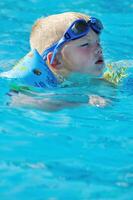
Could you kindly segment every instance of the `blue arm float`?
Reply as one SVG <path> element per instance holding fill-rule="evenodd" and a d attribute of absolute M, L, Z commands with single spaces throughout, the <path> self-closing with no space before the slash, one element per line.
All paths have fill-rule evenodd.
<path fill-rule="evenodd" d="M 50 88 L 57 87 L 58 83 L 57 79 L 47 65 L 36 49 L 35 49 L 30 52 L 15 65 L 10 71 L 4 72 L 0 74 L 0 77 L 3 77 L 11 79 L 16 79 L 20 81 L 22 83 L 26 85 L 43 88 Z"/>

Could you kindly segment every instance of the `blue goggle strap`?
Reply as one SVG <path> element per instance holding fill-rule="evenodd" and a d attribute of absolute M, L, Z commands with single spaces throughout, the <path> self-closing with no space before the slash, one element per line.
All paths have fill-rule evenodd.
<path fill-rule="evenodd" d="M 52 58 L 51 59 L 50 64 L 52 64 L 56 54 L 58 50 L 66 41 L 65 37 L 62 37 L 59 41 L 55 43 L 50 47 L 45 50 L 42 54 L 43 55 L 41 55 L 44 60 L 48 59 L 47 58 L 47 54 L 50 52 L 53 52 Z"/>

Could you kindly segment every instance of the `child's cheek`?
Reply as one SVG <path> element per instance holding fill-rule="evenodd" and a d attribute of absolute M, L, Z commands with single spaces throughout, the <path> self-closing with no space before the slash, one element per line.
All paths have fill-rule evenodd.
<path fill-rule="evenodd" d="M 74 54 L 76 58 L 77 66 L 78 64 L 84 66 L 87 64 L 90 57 L 90 50 L 86 48 L 76 47 L 74 51 Z"/>
<path fill-rule="evenodd" d="M 84 56 L 82 57 L 89 56 L 90 52 L 91 54 L 91 49 L 83 47 L 84 48 L 79 47 L 75 49 L 78 55 L 79 53 L 79 56 Z"/>

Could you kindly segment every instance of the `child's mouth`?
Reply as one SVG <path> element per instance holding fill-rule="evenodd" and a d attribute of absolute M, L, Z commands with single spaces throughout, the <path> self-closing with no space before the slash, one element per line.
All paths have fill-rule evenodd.
<path fill-rule="evenodd" d="M 104 62 L 103 58 L 102 57 L 98 59 L 95 63 L 96 64 L 103 64 Z"/>

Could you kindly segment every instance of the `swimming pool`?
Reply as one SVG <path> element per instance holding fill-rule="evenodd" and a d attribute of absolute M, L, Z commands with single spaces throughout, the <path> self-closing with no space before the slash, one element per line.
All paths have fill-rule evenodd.
<path fill-rule="evenodd" d="M 133 91 L 128 92 L 120 88 L 115 89 L 116 96 L 112 105 L 106 108 L 97 108 L 84 105 L 73 109 L 65 109 L 58 112 L 49 113 L 37 110 L 7 107 L 5 103 L 8 97 L 4 94 L 8 91 L 8 82 L 4 80 L 0 80 L 1 97 L 0 102 L 1 107 L 0 116 L 0 199 L 5 200 L 11 199 L 16 200 L 77 200 L 115 200 L 131 200 L 133 197 L 133 101 Z M 1 31 L 0 38 L 1 42 L 0 47 L 0 63 L 1 69 L 10 68 L 15 62 L 29 51 L 29 35 L 32 25 L 35 20 L 43 15 L 47 15 L 67 11 L 78 11 L 98 17 L 104 22 L 105 30 L 102 36 L 102 43 L 105 57 L 107 62 L 111 61 L 126 60 L 132 63 L 133 57 L 132 51 L 133 47 L 133 21 L 132 19 L 133 5 L 131 1 L 113 0 L 111 2 L 95 0 L 91 2 L 87 0 L 82 1 L 58 0 L 45 2 L 42 0 L 30 0 L 24 1 L 6 0 L 0 2 L 1 13 L 0 15 Z M 61 93 L 73 94 L 73 96 L 79 96 L 84 95 L 86 88 L 82 87 L 80 91 L 76 88 L 72 90 L 64 89 Z"/>

